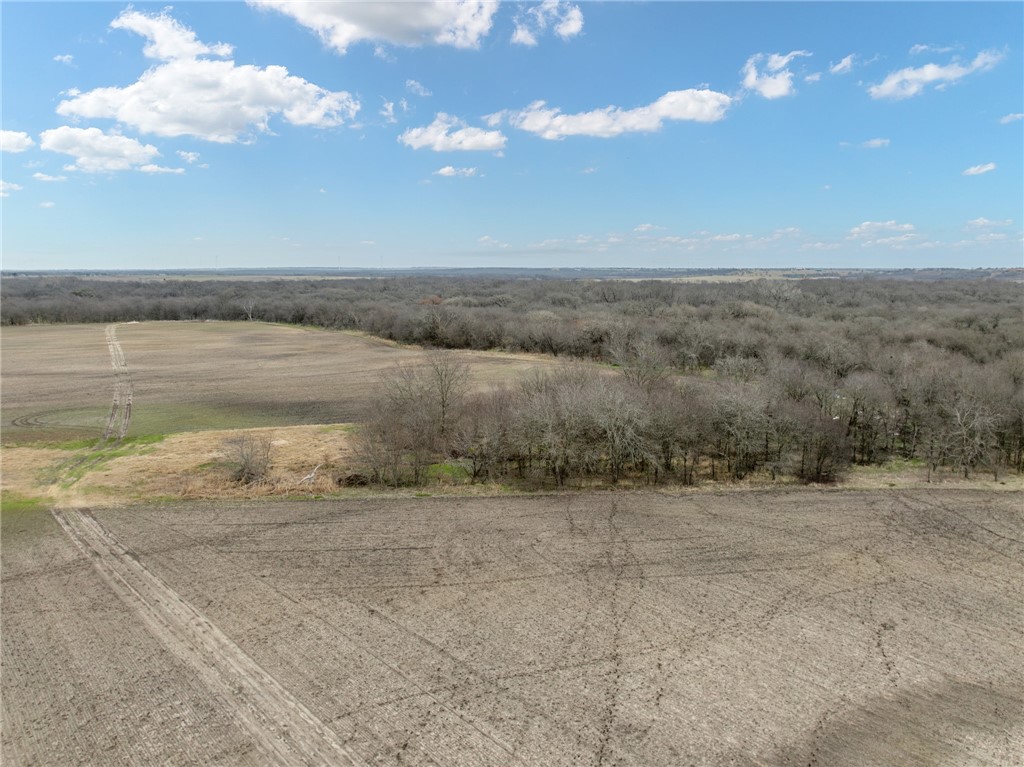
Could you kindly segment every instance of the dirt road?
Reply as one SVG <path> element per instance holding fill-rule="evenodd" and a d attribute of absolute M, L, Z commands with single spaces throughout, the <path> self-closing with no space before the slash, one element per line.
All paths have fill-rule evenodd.
<path fill-rule="evenodd" d="M 478 499 L 410 498 L 355 501 L 173 504 L 3 518 L 4 764 L 304 764 L 336 752 L 363 764 L 504 765 L 1018 765 L 1024 749 L 1024 513 L 1021 494 L 955 491 L 861 492 L 799 490 L 764 492 L 613 493 Z"/>

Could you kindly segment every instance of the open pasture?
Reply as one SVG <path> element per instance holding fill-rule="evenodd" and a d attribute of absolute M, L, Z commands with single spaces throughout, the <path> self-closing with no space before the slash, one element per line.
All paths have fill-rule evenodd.
<path fill-rule="evenodd" d="M 550 765 L 1015 765 L 1024 751 L 1024 564 L 1021 494 L 959 491 L 859 492 L 766 492 L 610 493 L 479 499 L 423 498 L 306 502 L 191 503 L 51 512 L 41 507 L 11 505 L 3 511 L 3 762 L 9 765 L 275 764 Z"/>
<path fill-rule="evenodd" d="M 399 362 L 413 362 L 421 357 L 421 351 L 350 333 L 247 322 L 147 322 L 116 325 L 116 340 L 122 350 L 132 390 L 132 408 L 128 436 L 201 430 L 350 422 L 356 420 L 380 373 Z M 103 434 L 118 381 L 102 325 L 4 327 L 2 335 L 3 396 L 2 405 L 3 440 L 5 444 L 90 438 Z M 552 363 L 541 357 L 492 353 L 457 352 L 470 365 L 476 385 L 489 386 L 525 369 Z"/>

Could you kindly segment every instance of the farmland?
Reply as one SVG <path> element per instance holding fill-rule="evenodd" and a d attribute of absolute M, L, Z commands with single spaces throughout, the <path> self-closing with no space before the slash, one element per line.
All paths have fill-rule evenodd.
<path fill-rule="evenodd" d="M 762 764 L 1016 764 L 1024 744 L 1024 675 L 1021 670 L 1024 527 L 1019 494 L 960 491 L 851 492 L 803 491 L 573 494 L 481 499 L 387 498 L 313 502 L 181 503 L 56 512 L 26 503 L 3 511 L 4 763 L 9 764 L 370 764 Z"/>

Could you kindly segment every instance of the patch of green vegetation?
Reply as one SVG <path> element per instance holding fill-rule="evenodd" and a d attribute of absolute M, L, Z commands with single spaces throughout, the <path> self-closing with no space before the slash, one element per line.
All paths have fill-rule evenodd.
<path fill-rule="evenodd" d="M 98 469 L 117 458 L 133 455 L 144 455 L 153 452 L 153 445 L 162 441 L 166 436 L 159 433 L 127 438 L 119 442 L 111 442 L 93 441 L 91 450 L 85 447 L 74 450 L 74 456 L 61 460 L 42 472 L 39 480 L 45 484 L 55 484 L 66 489 L 80 480 L 89 473 Z"/>
<path fill-rule="evenodd" d="M 443 479 L 454 480 L 468 479 L 470 476 L 470 471 L 464 466 L 456 462 L 449 461 L 430 465 L 425 472 L 427 479 L 434 479 L 439 480 Z"/>
<path fill-rule="evenodd" d="M 8 491 L 0 492 L 0 513 L 18 513 L 29 512 L 43 509 L 46 502 L 40 498 L 25 496 Z"/>

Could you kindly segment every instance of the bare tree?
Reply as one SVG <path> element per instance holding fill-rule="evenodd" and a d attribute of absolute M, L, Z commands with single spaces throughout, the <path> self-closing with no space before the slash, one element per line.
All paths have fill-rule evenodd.
<path fill-rule="evenodd" d="M 255 434 L 248 432 L 244 432 L 229 439 L 225 444 L 229 458 L 233 465 L 231 479 L 241 484 L 253 484 L 263 481 L 267 478 L 271 464 L 271 453 L 272 447 L 270 437 L 264 434 Z"/>

